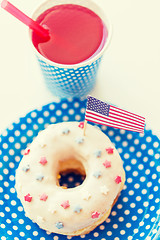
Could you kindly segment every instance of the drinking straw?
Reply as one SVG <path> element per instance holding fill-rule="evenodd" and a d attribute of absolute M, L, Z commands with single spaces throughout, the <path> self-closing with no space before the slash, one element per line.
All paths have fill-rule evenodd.
<path fill-rule="evenodd" d="M 1 3 L 1 7 L 18 19 L 26 25 L 31 29 L 37 33 L 40 37 L 46 40 L 50 39 L 49 38 L 49 31 L 41 26 L 41 25 L 37 23 L 37 22 L 30 18 L 21 11 L 18 9 L 16 7 L 6 0 L 3 0 Z"/>

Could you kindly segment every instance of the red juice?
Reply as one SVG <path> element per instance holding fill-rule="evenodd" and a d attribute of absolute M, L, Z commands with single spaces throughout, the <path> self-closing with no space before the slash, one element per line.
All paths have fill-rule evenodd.
<path fill-rule="evenodd" d="M 64 4 L 60 5 L 57 5 L 47 10 L 40 15 L 36 20 L 39 23 L 49 29 L 50 35 L 50 39 L 45 42 L 40 39 L 35 32 L 32 32 L 32 41 L 35 47 L 41 55 L 50 60 L 57 63 L 64 64 L 76 64 L 84 61 L 88 59 L 93 56 L 102 49 L 107 37 L 107 30 L 103 22 L 100 17 L 88 8 L 73 4 Z"/>

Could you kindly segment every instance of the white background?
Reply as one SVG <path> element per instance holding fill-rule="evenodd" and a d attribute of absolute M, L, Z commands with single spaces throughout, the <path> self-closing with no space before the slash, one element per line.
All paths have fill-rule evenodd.
<path fill-rule="evenodd" d="M 160 122 L 160 26 L 160 0 L 93 0 L 102 7 L 107 16 L 108 14 L 113 28 L 113 33 L 111 43 L 104 56 L 99 70 L 96 88 L 92 95 L 135 113 L 144 116 L 148 125 L 153 129 L 156 134 L 160 134 L 160 130 L 159 126 Z M 29 111 L 40 106 L 48 103 L 54 101 L 54 98 L 46 88 L 38 64 L 32 51 L 28 37 L 28 28 L 2 9 L 0 9 L 0 132 L 18 118 L 25 115 Z M 43 0 L 11 0 L 12 3 L 23 11 L 30 17 L 35 9 Z"/>

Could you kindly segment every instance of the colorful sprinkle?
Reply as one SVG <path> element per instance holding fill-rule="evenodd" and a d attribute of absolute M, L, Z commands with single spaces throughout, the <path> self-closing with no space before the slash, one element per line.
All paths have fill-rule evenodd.
<path fill-rule="evenodd" d="M 84 142 L 84 138 L 82 137 L 78 137 L 78 139 L 77 137 L 75 141 L 79 144 L 83 143 Z"/>
<path fill-rule="evenodd" d="M 74 208 L 74 212 L 76 213 L 80 213 L 82 209 L 82 207 L 78 205 Z"/>
<path fill-rule="evenodd" d="M 45 165 L 47 162 L 46 157 L 41 157 L 41 160 L 39 162 L 40 164 Z"/>
<path fill-rule="evenodd" d="M 84 122 L 80 122 L 78 126 L 79 127 L 83 129 L 84 127 Z"/>
<path fill-rule="evenodd" d="M 58 222 L 56 223 L 55 224 L 56 228 L 60 229 L 64 227 L 63 223 L 62 222 Z"/>
<path fill-rule="evenodd" d="M 68 200 L 66 201 L 64 201 L 61 205 L 64 209 L 68 208 L 70 205 Z"/>
<path fill-rule="evenodd" d="M 101 193 L 105 195 L 108 193 L 109 189 L 104 185 L 105 186 L 101 186 L 100 189 Z"/>
<path fill-rule="evenodd" d="M 100 214 L 99 212 L 95 211 L 94 211 L 91 216 L 92 216 L 93 220 L 95 218 L 98 218 Z"/>
<path fill-rule="evenodd" d="M 37 216 L 37 222 L 44 222 L 44 218 L 40 216 Z"/>
<path fill-rule="evenodd" d="M 28 202 L 31 202 L 32 201 L 32 197 L 28 192 L 28 194 L 24 196 L 24 200 Z"/>
<path fill-rule="evenodd" d="M 67 135 L 68 133 L 69 135 L 70 130 L 67 128 L 65 128 L 62 132 L 62 133 Z"/>
<path fill-rule="evenodd" d="M 49 208 L 49 212 L 53 214 L 57 213 L 56 212 L 56 209 L 52 208 Z"/>
<path fill-rule="evenodd" d="M 44 193 L 40 196 L 40 200 L 45 201 L 47 200 L 48 196 Z"/>
<path fill-rule="evenodd" d="M 30 170 L 30 168 L 29 164 L 25 166 L 22 168 L 23 171 L 26 172 Z"/>
<path fill-rule="evenodd" d="M 30 148 L 26 148 L 24 151 L 24 155 L 28 155 L 30 152 Z"/>
<path fill-rule="evenodd" d="M 104 168 L 108 168 L 111 167 L 111 162 L 107 160 L 102 164 L 106 167 Z"/>
<path fill-rule="evenodd" d="M 94 151 L 96 152 L 94 153 L 97 158 L 101 157 L 101 155 L 102 151 L 100 150 L 96 150 L 98 151 Z"/>
<path fill-rule="evenodd" d="M 93 176 L 97 178 L 97 179 L 102 175 L 101 172 L 102 171 L 98 171 L 94 172 Z"/>
<path fill-rule="evenodd" d="M 42 181 L 44 178 L 44 176 L 42 175 L 40 175 L 36 177 L 37 182 L 38 181 Z"/>
<path fill-rule="evenodd" d="M 107 153 L 109 154 L 113 154 L 114 148 L 112 148 L 110 147 L 106 149 Z"/>
<path fill-rule="evenodd" d="M 122 176 L 116 176 L 115 181 L 118 185 L 120 182 L 122 182 L 121 177 Z"/>
<path fill-rule="evenodd" d="M 89 200 L 91 198 L 91 194 L 87 191 L 85 191 L 83 195 L 83 199 L 85 200 Z"/>
<path fill-rule="evenodd" d="M 44 143 L 40 143 L 40 147 L 43 148 L 47 145 Z"/>

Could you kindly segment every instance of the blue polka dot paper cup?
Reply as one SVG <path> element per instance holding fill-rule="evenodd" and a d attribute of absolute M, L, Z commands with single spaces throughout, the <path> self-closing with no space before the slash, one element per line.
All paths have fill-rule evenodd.
<path fill-rule="evenodd" d="M 107 29 L 107 35 L 103 43 L 102 48 L 96 55 L 96 53 L 89 59 L 80 63 L 76 64 L 69 65 L 63 64 L 59 64 L 51 61 L 41 55 L 32 44 L 45 80 L 45 83 L 47 87 L 51 92 L 54 96 L 61 98 L 78 97 L 85 97 L 94 87 L 96 82 L 96 78 L 99 66 L 104 52 L 107 48 L 109 44 L 111 36 L 111 27 L 109 21 L 106 17 L 102 11 L 95 3 L 90 0 L 48 0 L 37 8 L 33 15 L 33 19 L 37 19 L 39 15 L 48 9 L 56 5 L 65 4 L 75 4 L 83 6 L 88 8 L 95 12 L 103 21 Z"/>

